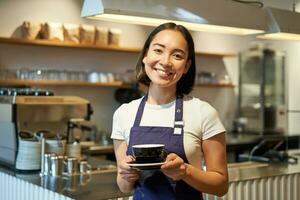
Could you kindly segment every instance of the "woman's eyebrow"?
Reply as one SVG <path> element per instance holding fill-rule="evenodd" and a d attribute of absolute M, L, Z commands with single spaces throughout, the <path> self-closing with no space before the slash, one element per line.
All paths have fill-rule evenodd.
<path fill-rule="evenodd" d="M 178 52 L 180 52 L 184 54 L 185 56 L 186 52 L 184 50 L 177 48 L 178 49 L 174 49 L 173 51 Z M 158 43 L 154 43 L 153 46 L 157 46 L 156 45 L 161 47 L 164 48 L 165 48 L 165 45 Z"/>
<path fill-rule="evenodd" d="M 154 43 L 153 46 L 157 45 L 158 46 L 165 48 L 165 45 L 158 43 Z"/>

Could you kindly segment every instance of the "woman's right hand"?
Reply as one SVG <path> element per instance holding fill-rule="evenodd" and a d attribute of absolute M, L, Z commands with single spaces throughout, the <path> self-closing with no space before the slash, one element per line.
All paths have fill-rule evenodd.
<path fill-rule="evenodd" d="M 118 168 L 118 172 L 121 178 L 127 181 L 132 183 L 138 180 L 139 178 L 139 174 L 138 170 L 132 168 L 127 164 L 135 160 L 134 157 L 129 155 L 130 156 L 126 156 L 124 160 L 119 163 Z"/>

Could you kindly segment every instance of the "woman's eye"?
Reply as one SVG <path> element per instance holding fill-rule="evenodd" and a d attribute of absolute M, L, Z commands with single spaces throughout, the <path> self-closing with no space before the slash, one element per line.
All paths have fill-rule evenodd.
<path fill-rule="evenodd" d="M 175 59 L 179 59 L 177 60 L 182 59 L 184 58 L 183 55 L 179 54 L 174 54 L 173 57 L 174 55 Z"/>
<path fill-rule="evenodd" d="M 160 49 L 154 49 L 154 52 L 159 53 L 157 54 L 162 53 L 162 50 Z"/>

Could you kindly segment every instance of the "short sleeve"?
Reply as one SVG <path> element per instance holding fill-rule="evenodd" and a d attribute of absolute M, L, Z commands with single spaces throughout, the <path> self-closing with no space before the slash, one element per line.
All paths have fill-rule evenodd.
<path fill-rule="evenodd" d="M 205 140 L 210 138 L 218 134 L 226 131 L 222 123 L 219 118 L 217 111 L 210 105 L 207 102 L 202 112 L 202 139 Z"/>
<path fill-rule="evenodd" d="M 122 118 L 123 114 L 122 113 L 123 107 L 121 106 L 114 112 L 112 126 L 112 130 L 111 139 L 125 140 L 125 136 L 124 129 L 122 126 Z"/>

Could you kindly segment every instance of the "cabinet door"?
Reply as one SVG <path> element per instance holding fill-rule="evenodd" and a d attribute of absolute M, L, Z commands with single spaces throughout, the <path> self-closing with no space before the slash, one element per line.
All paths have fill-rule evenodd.
<path fill-rule="evenodd" d="M 291 135 L 299 135 L 300 131 L 300 112 L 289 112 L 288 115 L 288 134 Z"/>
<path fill-rule="evenodd" d="M 291 135 L 295 135 L 300 133 L 300 94 L 299 90 L 300 86 L 300 80 L 299 76 L 300 72 L 299 63 L 299 55 L 300 45 L 298 44 L 294 44 L 289 47 L 287 56 L 288 70 L 287 76 L 288 92 L 288 134 Z"/>
<path fill-rule="evenodd" d="M 288 110 L 300 111 L 300 94 L 299 90 L 300 86 L 300 78 L 299 74 L 300 74 L 299 60 L 292 60 L 292 56 L 289 56 L 290 59 L 287 61 L 289 61 L 288 72 Z M 298 58 L 296 59 L 299 59 L 299 55 Z"/>

